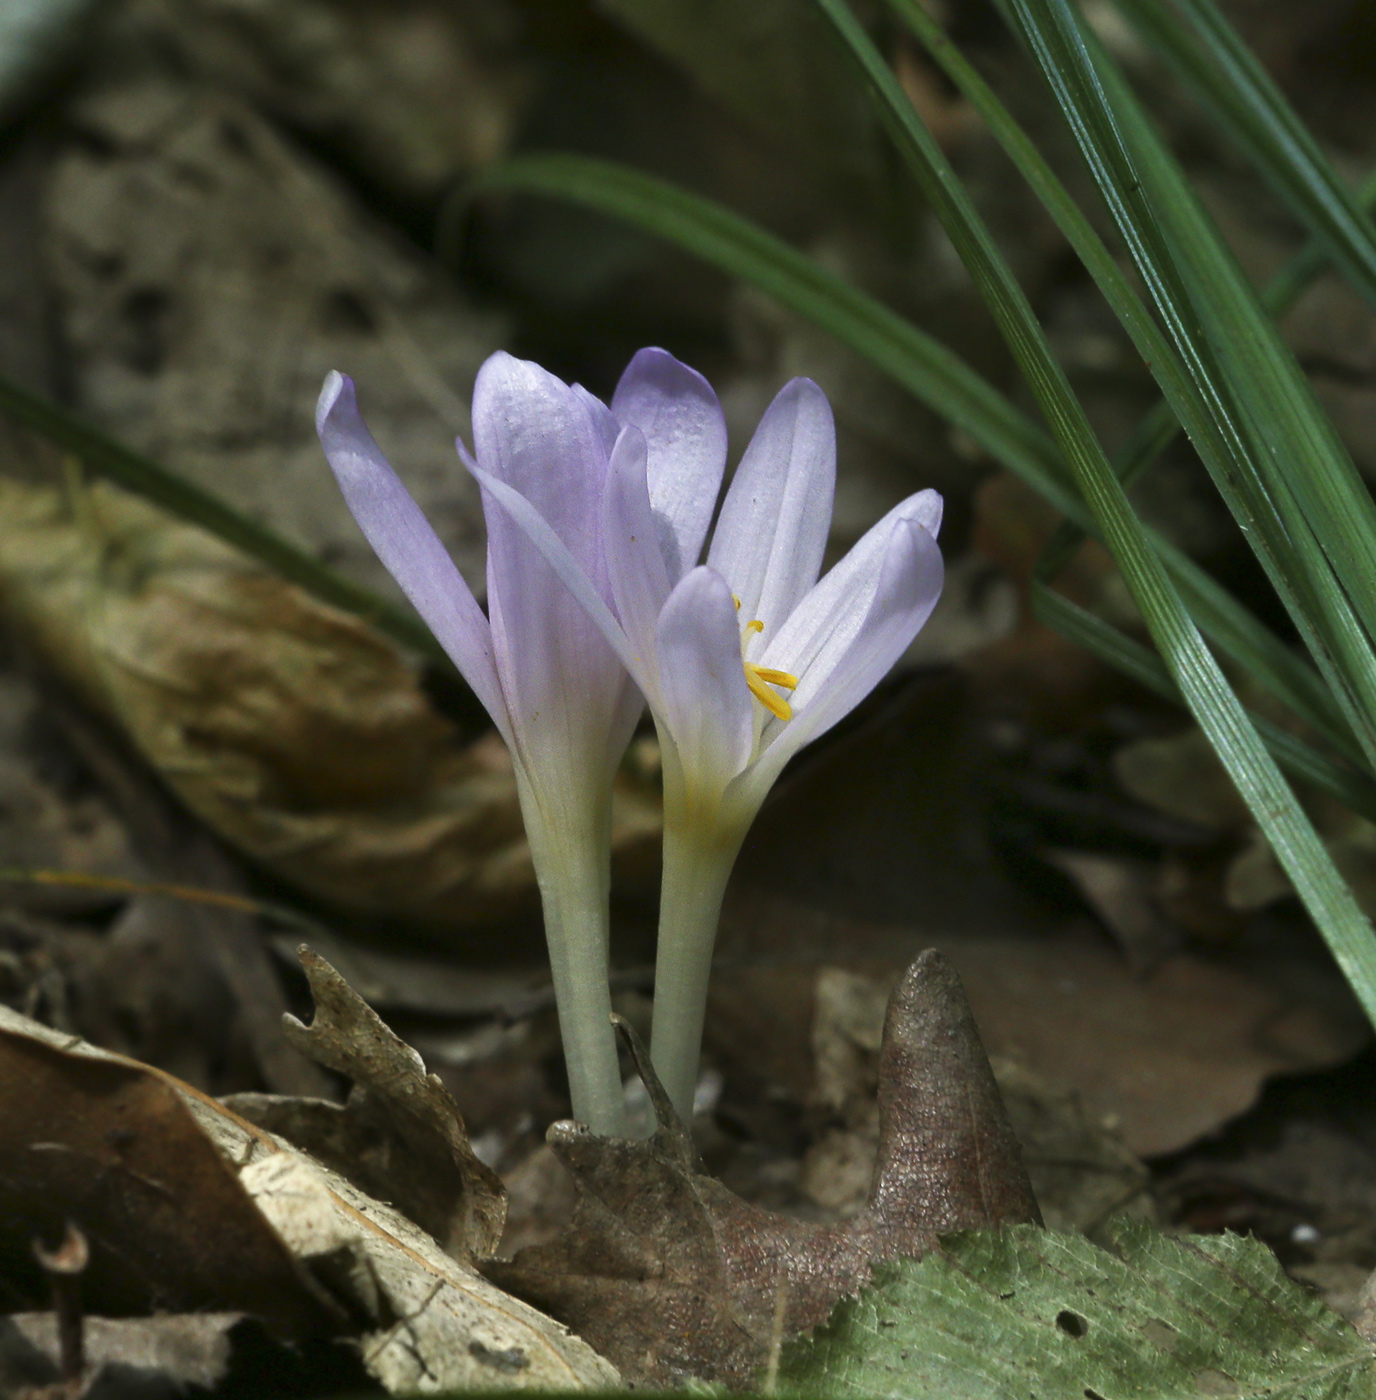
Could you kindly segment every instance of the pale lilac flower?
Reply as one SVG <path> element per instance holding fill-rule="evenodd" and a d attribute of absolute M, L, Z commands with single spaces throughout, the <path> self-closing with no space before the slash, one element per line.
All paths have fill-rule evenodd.
<path fill-rule="evenodd" d="M 348 506 L 372 546 L 482 702 L 511 750 L 525 823 L 540 886 L 575 1113 L 600 1133 L 620 1130 L 622 1102 L 607 983 L 610 805 L 613 774 L 644 704 L 611 646 L 507 513 L 485 502 L 488 531 L 488 617 L 482 610 L 434 531 L 382 454 L 359 414 L 352 381 L 334 372 L 326 380 L 317 409 L 317 429 Z M 499 352 L 483 364 L 475 383 L 472 416 L 476 462 L 482 478 L 519 493 L 537 509 L 590 586 L 611 601 L 603 556 L 601 520 L 609 453 L 619 428 L 604 404 L 531 364 Z"/>
<path fill-rule="evenodd" d="M 828 400 L 813 382 L 797 378 L 782 389 L 762 419 L 725 497 L 705 566 L 695 566 L 723 469 L 715 444 L 724 439 L 720 408 L 697 392 L 672 439 L 658 427 L 688 371 L 661 350 L 645 350 L 634 357 L 612 402 L 612 417 L 620 426 L 610 453 L 602 507 L 603 575 L 589 569 L 566 546 L 556 522 L 515 486 L 476 466 L 475 474 L 546 557 L 625 664 L 650 705 L 664 754 L 665 864 L 655 998 L 652 1058 L 681 1114 L 691 1107 L 711 951 L 725 883 L 745 832 L 787 759 L 846 715 L 887 673 L 928 618 L 942 590 L 943 566 L 937 540 L 942 498 L 928 489 L 896 505 L 820 582 L 818 578 L 830 525 L 835 481 L 835 433 Z"/>

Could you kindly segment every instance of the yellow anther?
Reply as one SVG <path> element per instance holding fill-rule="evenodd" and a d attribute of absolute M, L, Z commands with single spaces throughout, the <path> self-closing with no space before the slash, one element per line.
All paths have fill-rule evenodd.
<path fill-rule="evenodd" d="M 798 684 L 796 677 L 780 671 L 760 667 L 745 661 L 744 668 L 748 688 L 770 713 L 784 722 L 792 718 L 792 710 L 790 704 L 768 687 L 773 684 L 792 691 Z"/>
<path fill-rule="evenodd" d="M 741 640 L 744 672 L 749 690 L 771 714 L 784 722 L 792 718 L 791 705 L 769 687 L 775 686 L 792 691 L 798 686 L 798 679 L 789 673 L 761 667 L 743 658 L 749 633 L 763 633 L 765 624 L 757 618 L 747 622 L 743 628 Z M 740 612 L 742 605 L 741 599 L 733 593 L 736 611 Z"/>

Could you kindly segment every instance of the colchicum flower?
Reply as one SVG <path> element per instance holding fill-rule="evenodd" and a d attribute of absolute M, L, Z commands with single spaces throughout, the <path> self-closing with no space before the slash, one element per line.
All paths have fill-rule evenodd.
<path fill-rule="evenodd" d="M 434 633 L 491 717 L 510 749 L 542 902 L 575 1116 L 601 1134 L 615 1134 L 623 1127 L 623 1102 L 607 981 L 612 779 L 644 703 L 614 651 L 520 529 L 486 497 L 488 617 L 484 613 L 434 531 L 382 454 L 360 416 L 351 380 L 335 372 L 326 379 L 317 409 L 317 431 L 350 510 L 375 551 Z M 475 382 L 472 417 L 476 463 L 458 449 L 478 476 L 530 501 L 599 599 L 612 599 L 603 557 L 601 524 L 609 455 L 620 428 L 604 404 L 529 363 L 499 352 L 484 363 Z M 636 395 L 638 439 L 655 443 L 661 427 L 673 432 L 672 414 L 657 416 L 655 387 L 648 383 Z"/>
<path fill-rule="evenodd" d="M 762 419 L 726 494 L 705 565 L 696 564 L 723 472 L 725 433 L 721 410 L 705 381 L 661 350 L 643 350 L 633 359 L 611 404 L 618 430 L 610 454 L 601 509 L 602 571 L 592 569 L 567 544 L 558 520 L 516 482 L 474 469 L 487 491 L 526 533 L 618 654 L 651 707 L 663 753 L 665 823 L 663 879 L 651 1057 L 681 1116 L 691 1114 L 712 949 L 725 885 L 746 831 L 789 757 L 847 715 L 887 673 L 931 614 L 941 591 L 944 567 L 936 539 L 943 503 L 935 491 L 918 492 L 891 510 L 819 581 L 832 512 L 836 460 L 834 423 L 826 397 L 812 381 L 796 378 L 781 390 Z"/>

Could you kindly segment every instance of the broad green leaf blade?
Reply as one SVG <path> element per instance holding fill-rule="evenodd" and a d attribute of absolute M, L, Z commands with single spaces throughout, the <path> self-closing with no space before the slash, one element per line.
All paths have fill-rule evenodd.
<path fill-rule="evenodd" d="M 1032 612 L 1039 620 L 1111 666 L 1169 701 L 1180 703 L 1180 694 L 1164 664 L 1154 653 L 1108 623 L 1035 580 L 1032 587 Z M 1376 820 L 1376 781 L 1366 774 L 1336 762 L 1262 716 L 1249 712 L 1251 721 L 1269 751 L 1286 771 L 1319 787 L 1370 820 Z"/>
<path fill-rule="evenodd" d="M 0 377 L 0 412 L 31 428 L 70 453 L 93 475 L 103 477 L 196 525 L 262 563 L 319 600 L 362 618 L 406 647 L 437 662 L 458 676 L 445 653 L 420 618 L 357 584 L 210 493 L 125 446 L 68 411 Z"/>
<path fill-rule="evenodd" d="M 1023 293 L 960 182 L 876 49 L 843 0 L 814 0 L 836 28 L 908 164 L 988 306 L 1032 390 L 1152 636 L 1185 701 L 1215 749 L 1371 1019 L 1376 1023 L 1376 937 L 1193 623 L 1104 454 Z M 1062 3 L 1057 18 L 1075 33 L 1073 19 Z"/>
<path fill-rule="evenodd" d="M 1144 1225 L 1124 1225 L 1117 1232 L 1115 1256 L 1082 1238 L 1024 1226 L 954 1235 L 920 1261 L 901 1261 L 876 1269 L 874 1283 L 857 1298 L 842 1303 L 828 1325 L 786 1350 L 780 1374 L 782 1392 L 826 1398 L 859 1397 L 880 1400 L 1177 1400 L 1204 1395 L 1229 1395 L 1241 1400 L 1368 1400 L 1376 1391 L 1376 1355 L 1345 1320 L 1286 1276 L 1263 1243 L 1234 1235 L 1169 1238 Z"/>
<path fill-rule="evenodd" d="M 1119 6 L 1194 94 L 1203 101 L 1353 285 L 1369 301 L 1376 305 L 1376 233 L 1358 198 L 1345 184 L 1264 68 L 1210 0 L 1116 0 Z"/>

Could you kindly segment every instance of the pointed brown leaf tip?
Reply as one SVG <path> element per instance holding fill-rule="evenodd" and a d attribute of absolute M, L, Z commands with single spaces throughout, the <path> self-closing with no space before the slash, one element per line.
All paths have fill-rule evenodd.
<path fill-rule="evenodd" d="M 960 979 L 949 961 L 938 950 L 927 950 L 911 965 L 891 997 L 886 1017 L 879 1069 L 880 1137 L 869 1210 L 878 1223 L 904 1237 L 1031 1221 L 1042 1222 L 1017 1143 Z"/>
<path fill-rule="evenodd" d="M 880 1059 L 880 1136 L 874 1183 L 868 1207 L 851 1221 L 825 1226 L 784 1217 L 751 1205 L 702 1172 L 680 1125 L 663 1126 L 647 1141 L 599 1138 L 573 1122 L 552 1125 L 547 1140 L 576 1180 L 579 1205 L 563 1237 L 488 1266 L 489 1277 L 565 1322 L 616 1364 L 630 1383 L 666 1387 L 694 1378 L 739 1387 L 750 1386 L 767 1357 L 781 1314 L 786 1335 L 812 1328 L 828 1318 L 837 1301 L 867 1283 L 872 1263 L 899 1256 L 919 1257 L 942 1231 L 1041 1218 L 959 978 L 940 953 L 927 951 L 913 964 L 890 1000 Z"/>

